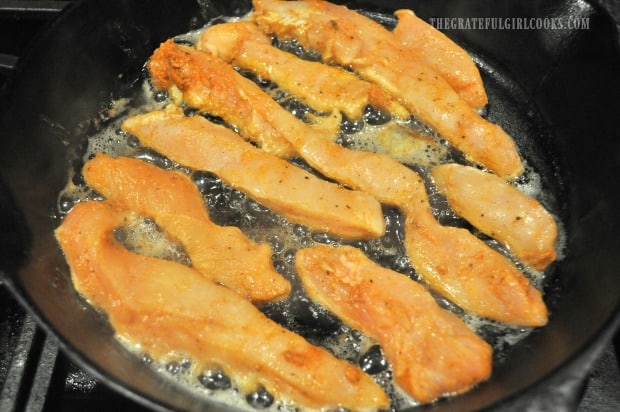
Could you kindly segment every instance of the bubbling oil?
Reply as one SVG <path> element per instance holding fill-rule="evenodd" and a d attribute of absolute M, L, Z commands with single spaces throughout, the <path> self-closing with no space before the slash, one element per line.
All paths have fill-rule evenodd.
<path fill-rule="evenodd" d="M 142 147 L 137 139 L 121 130 L 123 120 L 133 115 L 163 108 L 170 103 L 170 97 L 160 91 L 153 90 L 145 73 L 142 87 L 133 95 L 112 103 L 106 127 L 89 137 L 88 146 L 82 158 L 82 164 L 97 153 L 139 158 L 165 169 L 178 170 L 189 175 L 201 193 L 212 220 L 218 225 L 239 227 L 245 235 L 257 242 L 270 244 L 272 251 L 272 261 L 275 269 L 291 281 L 293 288 L 289 297 L 283 301 L 265 304 L 260 308 L 269 318 L 337 356 L 359 366 L 386 390 L 392 401 L 391 410 L 398 410 L 418 404 L 394 385 L 391 367 L 376 342 L 344 324 L 335 316 L 308 299 L 295 272 L 295 255 L 298 250 L 318 244 L 350 245 L 358 248 L 377 263 L 423 283 L 410 264 L 403 243 L 403 216 L 396 208 L 383 207 L 387 232 L 382 238 L 360 241 L 346 241 L 324 233 L 314 232 L 301 225 L 292 223 L 229 186 L 211 173 L 186 168 L 149 149 Z M 494 248 L 510 257 L 509 253 L 502 245 L 478 233 L 452 211 L 433 185 L 428 173 L 433 166 L 442 163 L 463 160 L 461 155 L 432 130 L 415 119 L 400 121 L 372 107 L 367 107 L 362 119 L 354 121 L 344 118 L 337 141 L 345 147 L 387 154 L 415 169 L 426 181 L 433 213 L 441 223 L 468 228 Z M 196 370 L 191 361 L 180 354 L 156 361 L 143 353 L 140 345 L 118 338 L 126 347 L 140 356 L 159 373 L 190 388 L 198 394 L 243 410 L 260 409 L 278 411 L 299 410 L 295 405 L 276 399 L 260 387 L 253 393 L 243 393 L 219 368 Z M 129 249 L 139 253 L 175 261 L 191 267 L 191 260 L 180 245 L 170 238 L 150 219 L 141 216 L 115 232 L 117 239 Z M 501 361 L 510 348 L 529 334 L 532 329 L 512 327 L 467 313 L 443 297 L 433 293 L 440 306 L 457 314 L 476 332 L 493 346 L 496 361 Z M 58 213 L 61 217 L 77 202 L 102 199 L 86 186 L 78 171 L 72 171 L 68 185 L 59 196 Z M 321 116 L 270 82 L 242 72 L 253 80 L 282 105 L 302 120 L 310 122 Z M 514 184 L 518 189 L 535 198 L 545 198 L 537 172 L 528 166 L 524 177 Z M 318 56 L 304 50 L 295 42 L 279 42 L 274 39 L 274 44 L 303 58 L 318 61 Z M 542 288 L 545 276 L 521 265 L 523 271 L 537 287 Z M 190 44 L 196 41 L 199 31 L 178 35 L 182 42 Z M 293 159 L 291 163 L 308 170 L 312 170 L 303 160 Z M 186 115 L 201 115 L 187 108 Z"/>

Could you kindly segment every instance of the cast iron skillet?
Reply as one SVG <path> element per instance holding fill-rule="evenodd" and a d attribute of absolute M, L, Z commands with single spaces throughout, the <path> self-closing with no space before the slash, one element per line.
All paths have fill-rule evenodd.
<path fill-rule="evenodd" d="M 478 58 L 491 98 L 488 116 L 514 136 L 527 160 L 542 172 L 544 186 L 558 199 L 554 206 L 567 232 L 565 258 L 551 269 L 545 291 L 551 314 L 549 326 L 538 330 L 498 359 L 491 379 L 469 393 L 430 408 L 440 410 L 468 410 L 490 408 L 525 408 L 530 395 L 547 382 L 562 381 L 575 365 L 588 364 L 612 335 L 620 320 L 618 313 L 620 298 L 620 262 L 619 221 L 616 210 L 620 202 L 620 184 L 615 174 L 620 162 L 617 98 L 620 94 L 620 58 L 613 26 L 603 12 L 584 2 L 566 0 L 493 2 L 413 1 L 390 2 L 392 7 L 410 7 L 423 17 L 450 17 L 579 16 L 589 18 L 589 30 L 510 30 L 447 31 Z M 130 94 L 139 84 L 144 62 L 163 39 L 201 26 L 211 17 L 248 10 L 248 1 L 176 0 L 83 1 L 69 7 L 19 63 L 10 86 L 3 91 L 0 160 L 0 272 L 11 291 L 47 332 L 57 337 L 63 350 L 98 378 L 131 398 L 157 409 L 200 410 L 226 410 L 155 374 L 116 342 L 107 323 L 76 296 L 52 232 L 56 225 L 57 195 L 66 182 L 67 172 L 84 148 L 85 137 L 106 122 L 103 110 L 111 99 Z M 349 2 L 349 6 L 375 10 L 382 8 L 378 2 Z"/>

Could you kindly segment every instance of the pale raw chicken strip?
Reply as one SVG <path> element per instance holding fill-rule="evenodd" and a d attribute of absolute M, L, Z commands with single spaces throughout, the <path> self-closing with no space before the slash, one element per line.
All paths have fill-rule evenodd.
<path fill-rule="evenodd" d="M 291 290 L 290 282 L 274 270 L 271 259 L 272 251 L 268 245 L 255 243 L 244 235 L 239 228 L 231 226 L 225 227 L 219 226 L 211 222 L 202 197 L 194 183 L 186 176 L 178 172 L 164 170 L 140 160 L 124 157 L 116 159 L 103 154 L 97 154 L 94 158 L 87 162 L 82 170 L 86 183 L 111 202 L 122 207 L 151 218 L 163 229 L 183 244 L 194 268 L 211 280 L 222 284 L 255 303 L 260 303 L 285 298 Z"/>
<path fill-rule="evenodd" d="M 93 202 L 78 203 L 67 215 L 55 234 L 67 258 L 76 289 L 92 304 L 105 312 L 116 333 L 125 340 L 138 345 L 156 359 L 166 360 L 169 356 L 189 356 L 193 362 L 194 373 L 200 373 L 202 368 L 220 368 L 240 386 L 242 391 L 252 391 L 262 385 L 278 399 L 293 401 L 304 407 L 332 409 L 371 410 L 388 407 L 389 401 L 379 385 L 357 368 L 310 344 L 301 337 L 281 327 L 269 319 L 250 303 L 228 288 L 215 284 L 193 269 L 177 263 L 131 253 L 114 239 L 113 230 L 123 225 L 129 213 L 114 209 L 107 202 Z"/>
<path fill-rule="evenodd" d="M 236 92 L 245 99 L 249 107 L 258 108 L 269 113 L 269 129 L 284 138 L 293 150 L 321 173 L 351 187 L 360 187 L 362 191 L 369 193 L 383 203 L 393 204 L 394 199 L 404 197 L 392 191 L 402 192 L 409 178 L 416 175 L 411 170 L 386 156 L 368 152 L 348 150 L 329 139 L 324 134 L 303 122 L 279 105 L 250 80 L 242 89 Z M 201 120 L 185 120 L 179 110 L 169 109 L 167 113 L 157 112 L 129 119 L 124 123 L 123 128 L 135 135 L 148 146 L 153 147 L 150 139 L 156 134 L 163 136 L 158 139 L 164 142 L 174 134 L 190 134 L 186 127 L 207 127 L 207 123 Z M 241 79 L 246 80 L 229 65 L 210 59 L 206 59 L 199 62 L 188 62 L 195 65 L 200 64 L 200 68 L 191 69 L 187 67 L 183 70 L 209 72 L 212 79 L 208 87 L 204 86 L 194 93 L 198 100 L 214 99 L 222 102 L 222 110 L 235 112 L 237 98 L 226 102 L 226 98 L 232 91 L 221 92 L 224 88 L 216 83 L 221 80 L 223 84 L 241 83 Z M 190 53 L 208 54 L 208 52 L 186 51 L 186 47 L 167 42 L 150 58 L 151 65 L 163 67 L 162 59 L 169 59 L 171 55 Z M 259 111 L 241 119 L 240 127 L 246 130 L 255 130 L 258 135 L 261 127 L 266 126 Z M 201 168 L 196 160 L 190 164 L 181 161 L 168 153 L 183 146 L 169 142 L 162 147 L 153 148 L 190 167 Z M 162 77 L 175 78 L 179 76 L 168 74 L 179 69 L 170 64 L 165 73 L 156 72 L 151 74 L 157 84 L 161 83 L 158 79 Z M 394 165 L 400 176 L 390 172 L 378 173 L 385 164 Z M 183 129 L 176 131 L 156 130 L 163 127 L 172 128 L 175 123 L 183 124 Z M 193 152 L 186 154 L 196 156 L 197 151 L 207 143 L 197 146 L 190 146 Z M 168 121 L 155 125 L 157 118 L 174 118 L 175 122 Z M 327 195 L 318 194 L 306 196 L 314 201 Z M 373 188 L 363 187 L 359 184 L 360 179 Z M 218 159 L 221 163 L 226 157 L 218 155 Z M 254 140 L 257 136 L 249 136 L 249 140 Z M 255 179 L 254 183 L 259 184 L 261 180 Z M 165 53 L 158 52 L 165 47 Z M 205 130 L 198 134 L 208 134 Z M 213 173 L 220 174 L 209 168 Z M 191 106 L 192 102 L 185 102 Z M 233 133 L 226 131 L 227 135 Z"/>
<path fill-rule="evenodd" d="M 254 23 L 247 21 L 238 21 L 211 26 L 204 31 L 196 45 L 199 50 L 207 50 L 230 63 L 253 72 L 262 78 L 273 82 L 318 112 L 328 113 L 335 109 L 341 111 L 350 119 L 361 119 L 365 107 L 369 104 L 405 120 L 409 116 L 408 111 L 375 84 L 367 82 L 340 68 L 302 59 L 290 53 L 283 51 L 272 45 L 271 39 L 262 32 Z"/>
<path fill-rule="evenodd" d="M 370 19 L 345 7 L 322 1 L 297 1 L 253 0 L 255 12 L 250 16 L 264 31 L 284 39 L 296 39 L 307 49 L 319 52 L 324 60 L 352 68 L 367 80 L 373 81 L 395 96 L 416 117 L 433 128 L 456 148 L 464 153 L 468 159 L 483 166 L 507 179 L 515 178 L 523 172 L 523 166 L 514 141 L 497 125 L 486 121 L 467 104 L 437 72 L 420 62 L 408 58 L 404 46 L 387 29 Z"/>
<path fill-rule="evenodd" d="M 398 22 L 393 32 L 395 37 L 404 45 L 409 58 L 418 60 L 429 66 L 443 77 L 463 99 L 474 109 L 482 109 L 488 102 L 486 92 L 478 68 L 467 52 L 444 34 L 418 17 L 410 10 L 399 10 L 394 13 L 398 18 Z"/>
<path fill-rule="evenodd" d="M 293 222 L 305 225 L 316 231 L 329 233 L 348 239 L 364 239 L 382 236 L 385 232 L 385 222 L 380 204 L 371 195 L 346 189 L 336 184 L 325 181 L 282 159 L 254 147 L 229 129 L 215 124 L 199 116 L 186 117 L 180 109 L 170 106 L 167 110 L 152 112 L 127 119 L 122 125 L 123 129 L 133 134 L 145 145 L 190 168 L 212 172 L 228 184 Z"/>
<path fill-rule="evenodd" d="M 441 193 L 445 195 L 452 209 L 479 230 L 508 246 L 511 253 L 523 262 L 537 270 L 543 270 L 558 257 L 555 250 L 558 231 L 554 218 L 538 201 L 520 191 L 497 176 L 471 167 L 455 164 L 446 164 L 435 167 L 432 171 L 434 181 Z"/>
<path fill-rule="evenodd" d="M 425 288 L 406 276 L 382 267 L 372 261 L 358 249 L 346 246 L 337 248 L 330 246 L 321 245 L 297 251 L 296 259 L 296 269 L 310 298 L 331 311 L 348 325 L 375 339 L 381 346 L 393 370 L 395 382 L 418 402 L 430 402 L 444 395 L 462 393 L 490 376 L 492 365 L 492 351 L 489 345 L 475 334 L 458 316 L 439 307 L 435 300 Z"/>

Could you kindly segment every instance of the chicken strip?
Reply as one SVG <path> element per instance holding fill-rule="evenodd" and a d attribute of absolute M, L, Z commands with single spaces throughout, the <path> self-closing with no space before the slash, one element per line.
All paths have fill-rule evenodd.
<path fill-rule="evenodd" d="M 87 202 L 76 205 L 56 231 L 56 236 L 66 255 L 77 290 L 96 307 L 104 311 L 117 334 L 129 342 L 139 345 L 157 360 L 176 355 L 188 356 L 193 360 L 194 372 L 199 373 L 202 368 L 219 367 L 235 380 L 244 391 L 251 391 L 261 385 L 278 399 L 290 400 L 304 407 L 332 409 L 341 407 L 356 410 L 383 408 L 389 405 L 389 400 L 379 385 L 357 368 L 310 344 L 301 337 L 279 326 L 264 315 L 250 303 L 229 289 L 212 282 L 193 269 L 177 263 L 139 255 L 128 251 L 114 239 L 113 229 L 124 224 L 127 213 L 117 211 L 105 202 Z"/>
<path fill-rule="evenodd" d="M 412 59 L 422 62 L 440 74 L 460 96 L 464 100 L 474 109 L 481 109 L 489 102 L 478 68 L 468 53 L 449 38 L 431 25 L 416 16 L 412 10 L 398 10 L 394 13 L 398 19 L 398 23 L 393 32 L 395 37 L 405 46 L 407 55 Z"/>
<path fill-rule="evenodd" d="M 255 73 L 262 78 L 275 82 L 279 86 L 318 112 L 329 113 L 335 109 L 341 111 L 350 119 L 361 119 L 365 107 L 369 104 L 403 119 L 409 117 L 408 111 L 376 85 L 362 80 L 353 74 L 337 67 L 301 59 L 272 45 L 271 39 L 262 32 L 254 23 L 247 21 L 238 21 L 211 26 L 206 29 L 196 45 L 199 50 L 207 50 L 228 62 Z"/>
<path fill-rule="evenodd" d="M 271 125 L 270 118 L 271 104 L 252 105 L 248 99 L 268 101 L 272 99 L 255 86 L 252 81 L 241 76 L 220 76 L 233 68 L 213 54 L 196 50 L 190 47 L 176 44 L 173 40 L 168 40 L 154 52 L 147 64 L 153 84 L 159 89 L 168 90 L 174 87 L 182 92 L 184 103 L 203 112 L 223 118 L 226 122 L 235 127 L 244 138 L 253 140 L 262 149 L 277 156 L 287 158 L 294 154 L 294 150 L 280 132 Z M 253 121 L 249 123 L 245 120 L 250 116 Z"/>
<path fill-rule="evenodd" d="M 414 172 L 387 156 L 363 151 L 348 150 L 329 139 L 315 129 L 300 120 L 269 98 L 251 81 L 242 94 L 246 96 L 246 103 L 252 107 L 264 107 L 269 105 L 268 111 L 272 130 L 285 138 L 293 150 L 319 172 L 348 186 L 357 188 L 374 196 L 381 202 L 394 205 L 394 199 L 401 199 L 409 193 L 408 188 L 412 181 L 407 182 Z M 186 140 L 190 138 L 189 126 L 198 130 L 191 135 L 215 135 L 222 127 L 212 125 L 208 131 L 206 126 L 211 124 L 200 118 L 194 117 L 185 120 L 180 112 L 170 108 L 167 113 L 157 112 L 127 120 L 122 127 L 135 135 L 145 144 L 167 155 L 180 163 L 190 167 L 208 170 L 220 175 L 214 168 L 207 168 L 196 161 L 190 163 L 183 161 L 172 155 L 172 151 L 179 151 L 185 145 L 171 143 L 172 135 L 183 134 Z M 229 66 L 204 60 L 202 70 L 213 74 L 214 79 L 220 79 L 242 77 Z M 264 124 L 258 119 L 260 112 L 253 116 L 247 116 L 242 119 L 241 127 L 250 130 L 257 130 Z M 208 96 L 225 101 L 225 95 L 219 96 L 219 88 L 214 86 L 213 90 L 204 93 L 201 98 L 206 100 Z M 186 145 L 193 150 L 185 155 L 196 157 L 198 152 L 206 144 Z M 378 173 L 387 163 L 396 173 Z M 156 139 L 162 141 L 165 145 L 155 147 L 152 142 Z M 234 101 L 228 104 L 228 111 L 235 111 Z M 165 48 L 180 48 L 184 47 L 172 43 Z M 215 161 L 224 162 L 227 157 L 219 156 Z M 150 62 L 159 60 L 157 51 Z M 183 124 L 182 130 L 177 130 L 176 124 Z M 252 184 L 259 183 L 255 179 L 251 179 Z M 249 140 L 254 140 L 256 136 L 250 136 Z M 226 129 L 226 136 L 232 133 Z M 235 167 L 241 162 L 234 162 Z M 316 195 L 314 199 L 324 196 Z M 226 79 L 225 83 L 233 82 Z M 229 138 L 226 142 L 234 140 Z"/>
<path fill-rule="evenodd" d="M 196 73 L 196 77 L 203 73 L 208 73 L 210 77 L 209 82 L 203 81 L 199 87 L 190 84 L 186 87 L 178 86 L 186 90 L 191 90 L 190 94 L 184 93 L 185 103 L 202 111 L 203 106 L 198 102 L 202 101 L 217 102 L 219 113 L 227 120 L 238 111 L 237 103 L 243 100 L 245 115 L 236 119 L 235 126 L 240 130 L 244 131 L 246 139 L 253 141 L 260 141 L 262 134 L 266 132 L 270 134 L 279 136 L 286 140 L 292 135 L 312 135 L 319 139 L 333 140 L 336 135 L 303 122 L 281 106 L 269 96 L 258 86 L 238 73 L 229 65 L 216 58 L 197 58 L 185 61 L 185 65 L 200 65 L 192 69 L 187 66 L 183 67 L 182 71 Z M 172 43 L 165 43 L 151 58 L 151 64 L 155 64 L 167 56 L 187 53 L 193 56 L 200 54 L 208 55 L 210 53 L 196 51 L 190 48 Z M 422 140 L 418 137 L 412 136 L 408 148 L 422 148 L 421 144 L 416 144 L 416 140 Z M 163 83 L 158 80 L 162 74 L 154 71 L 151 75 L 156 84 Z M 294 147 L 287 142 L 292 152 L 304 158 L 304 153 L 297 153 Z M 232 90 L 228 89 L 226 85 L 235 84 L 239 88 Z M 179 69 L 172 65 L 166 70 L 173 72 Z M 283 158 L 286 154 L 281 153 L 273 153 Z M 423 154 L 419 153 L 416 158 L 423 159 Z M 231 94 L 235 94 L 236 98 L 231 98 Z M 171 74 L 171 78 L 179 77 Z M 433 147 L 440 146 L 433 143 Z M 165 49 L 165 53 L 160 52 Z M 234 113 L 229 115 L 225 113 Z"/>
<path fill-rule="evenodd" d="M 271 126 L 281 131 L 281 136 L 288 140 L 292 148 L 320 173 L 355 190 L 365 192 L 383 203 L 399 207 L 406 215 L 406 228 L 405 245 L 413 266 L 433 288 L 447 296 L 463 308 L 477 314 L 505 322 L 529 326 L 546 324 L 547 312 L 540 294 L 508 258 L 491 249 L 483 242 L 467 231 L 442 227 L 432 216 L 423 181 L 415 172 L 385 155 L 347 149 L 337 144 L 272 101 L 252 92 L 251 96 L 245 93 L 251 106 L 258 107 L 273 103 L 269 110 Z M 461 247 L 459 259 L 454 259 L 446 253 L 442 243 L 448 236 L 456 236 Z M 228 66 L 210 65 L 208 69 L 214 78 L 221 79 L 227 76 L 242 77 Z M 169 150 L 178 150 L 183 145 L 166 143 L 169 147 L 165 153 L 180 163 L 185 163 L 170 154 Z M 196 146 L 192 145 L 187 155 L 196 156 Z M 255 118 L 250 116 L 243 119 L 248 123 L 253 123 Z M 478 259 L 483 256 L 489 259 L 480 265 Z M 251 83 L 248 89 L 260 90 L 255 84 Z M 161 138 L 170 140 L 170 132 Z M 236 110 L 232 104 L 228 110 Z M 423 223 L 424 231 L 418 228 Z M 236 167 L 241 162 L 233 162 Z"/>
<path fill-rule="evenodd" d="M 552 215 L 537 201 L 495 175 L 484 172 L 474 168 L 455 164 L 443 164 L 432 169 L 432 176 L 440 192 L 444 194 L 453 210 L 482 232 L 507 245 L 515 257 L 537 270 L 544 270 L 556 257 L 555 245 L 557 238 L 557 225 Z"/>
<path fill-rule="evenodd" d="M 251 17 L 264 31 L 284 39 L 297 39 L 305 48 L 319 52 L 324 60 L 352 68 L 367 80 L 375 82 L 397 98 L 413 115 L 433 128 L 456 148 L 464 153 L 468 159 L 483 166 L 505 178 L 515 178 L 523 172 L 523 166 L 514 141 L 500 127 L 485 120 L 468 105 L 437 72 L 420 62 L 408 58 L 405 47 L 387 29 L 370 19 L 345 7 L 318 0 L 298 1 L 253 0 L 255 11 Z"/>
<path fill-rule="evenodd" d="M 346 239 L 364 239 L 382 236 L 385 232 L 385 223 L 380 203 L 368 194 L 348 190 L 336 184 L 325 181 L 281 159 L 257 149 L 227 128 L 214 124 L 199 116 L 185 117 L 180 109 L 169 106 L 166 110 L 153 112 L 127 119 L 121 127 L 134 135 L 145 145 L 190 168 L 209 171 L 219 176 L 223 181 L 293 222 L 305 225 L 314 230 L 329 233 Z"/>
<path fill-rule="evenodd" d="M 255 303 L 260 303 L 285 298 L 291 290 L 290 282 L 273 269 L 271 257 L 273 252 L 267 244 L 258 244 L 249 239 L 236 227 L 224 227 L 216 225 L 210 220 L 201 195 L 197 188 L 189 178 L 178 172 L 164 170 L 140 160 L 125 157 L 116 159 L 103 154 L 98 154 L 84 165 L 83 172 L 87 184 L 119 207 L 132 210 L 141 215 L 150 217 L 163 229 L 182 243 L 192 263 L 193 267 L 208 278 L 230 288 L 245 298 Z"/>
<path fill-rule="evenodd" d="M 405 237 L 404 242 L 413 267 L 429 286 L 462 308 L 477 315 L 517 326 L 532 327 L 544 326 L 548 320 L 548 312 L 540 291 L 531 285 L 529 281 L 508 258 L 491 248 L 466 229 L 439 225 L 431 214 L 414 208 L 405 209 Z"/>
<path fill-rule="evenodd" d="M 476 314 L 500 321 L 523 326 L 541 326 L 547 322 L 547 310 L 540 293 L 507 257 L 492 249 L 467 230 L 441 226 L 432 215 L 424 182 L 417 173 L 386 155 L 349 149 L 312 133 L 312 129 L 294 117 L 288 124 L 290 133 L 285 136 L 300 155 L 314 168 L 322 174 L 353 189 L 365 192 L 385 204 L 398 207 L 405 215 L 405 245 L 413 266 L 429 285 L 464 309 Z M 282 117 L 289 113 L 282 109 Z"/>
<path fill-rule="evenodd" d="M 443 395 L 461 393 L 489 377 L 492 367 L 492 348 L 469 329 L 456 315 L 439 307 L 435 300 L 420 284 L 401 274 L 382 267 L 370 260 L 358 249 L 345 246 L 338 248 L 322 245 L 298 251 L 296 258 L 296 269 L 309 296 L 315 301 L 331 311 L 348 325 L 376 340 L 382 347 L 388 361 L 392 364 L 395 382 L 415 399 L 421 402 L 430 402 Z"/>

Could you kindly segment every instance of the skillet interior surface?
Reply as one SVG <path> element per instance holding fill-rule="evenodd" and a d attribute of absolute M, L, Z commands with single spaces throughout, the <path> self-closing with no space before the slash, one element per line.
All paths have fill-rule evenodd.
<path fill-rule="evenodd" d="M 540 1 L 523 4 L 508 1 L 494 3 L 445 1 L 429 2 L 392 2 L 391 7 L 409 7 L 426 20 L 431 17 L 583 16 L 589 18 L 589 30 L 561 30 L 455 30 L 446 32 L 473 53 L 479 63 L 490 97 L 488 117 L 503 126 L 516 140 L 525 158 L 541 173 L 544 186 L 558 202 L 550 206 L 558 212 L 567 233 L 565 258 L 553 266 L 544 289 L 551 314 L 550 323 L 507 351 L 496 363 L 492 379 L 466 395 L 432 406 L 442 410 L 467 410 L 514 404 L 514 398 L 563 370 L 608 337 L 617 325 L 620 294 L 618 220 L 615 207 L 620 201 L 620 185 L 613 175 L 620 161 L 619 133 L 615 122 L 619 109 L 615 99 L 620 93 L 620 59 L 612 24 L 598 9 L 580 1 Z M 123 393 L 153 407 L 189 410 L 226 409 L 197 399 L 190 391 L 156 374 L 118 344 L 105 320 L 76 296 L 53 234 L 58 193 L 65 184 L 71 164 L 84 152 L 86 136 L 106 124 L 106 106 L 112 99 L 132 94 L 139 86 L 144 62 L 163 39 L 201 27 L 209 18 L 248 10 L 248 2 L 186 1 L 181 2 L 116 0 L 108 2 L 84 1 L 67 10 L 21 61 L 11 84 L 3 93 L 0 205 L 0 267 L 10 288 L 48 331 L 58 337 L 63 348 L 80 364 Z M 348 3 L 351 7 L 382 11 L 381 2 Z"/>

